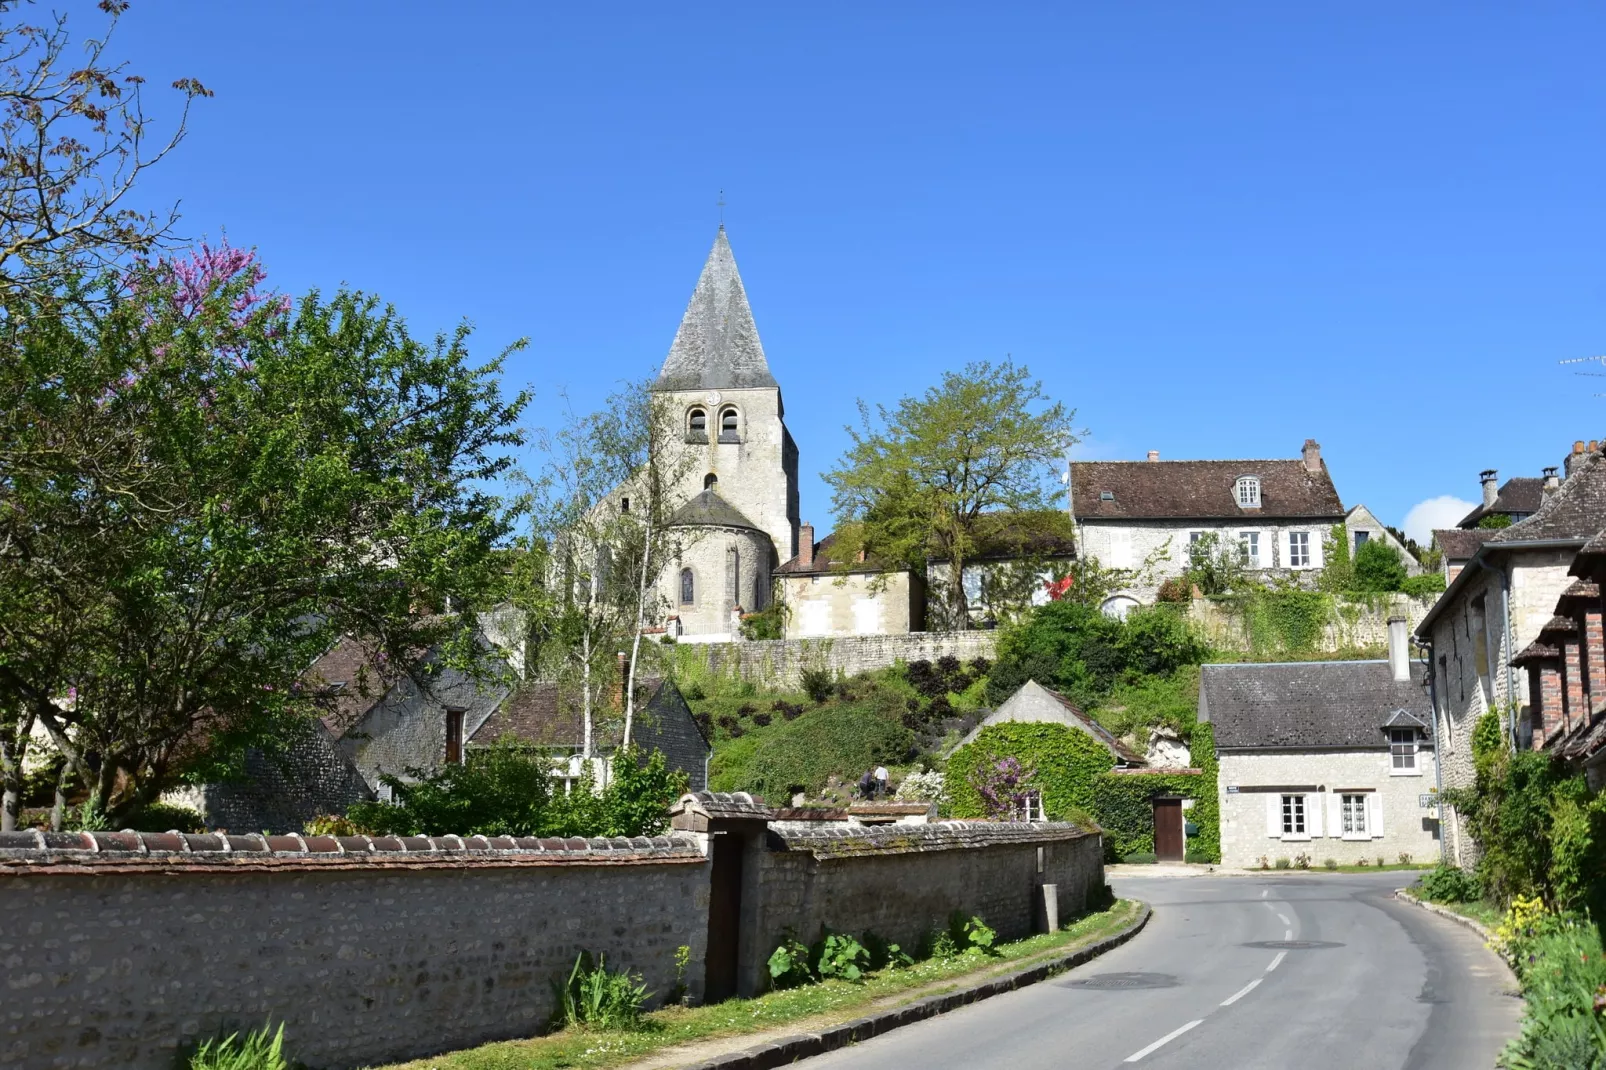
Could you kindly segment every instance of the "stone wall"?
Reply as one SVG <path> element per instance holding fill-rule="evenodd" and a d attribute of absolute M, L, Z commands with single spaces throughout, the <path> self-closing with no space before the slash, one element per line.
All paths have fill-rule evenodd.
<path fill-rule="evenodd" d="M 0 1065 L 12 1070 L 72 1067 L 87 1070 L 171 1070 L 179 1045 L 219 1032 L 283 1021 L 288 1049 L 299 1059 L 328 1070 L 401 1060 L 541 1031 L 553 1010 L 550 983 L 583 951 L 606 953 L 609 963 L 639 971 L 659 1000 L 672 988 L 676 947 L 686 944 L 700 963 L 706 936 L 708 865 L 694 845 L 665 838 L 609 841 L 549 840 L 466 851 L 456 837 L 373 842 L 396 850 L 370 852 L 363 837 L 345 839 L 347 854 L 308 853 L 294 837 L 234 837 L 224 838 L 95 834 L 93 853 L 72 833 L 50 840 L 77 850 L 0 850 L 0 896 L 7 918 L 0 930 L 0 960 L 8 963 L 6 997 L 0 1005 Z M 334 848 L 335 841 L 309 838 L 308 846 Z M 18 836 L 6 834 L 0 848 L 15 846 Z"/>
<path fill-rule="evenodd" d="M 1057 884 L 1060 918 L 1070 920 L 1084 909 L 1090 894 L 1104 883 L 1101 836 L 1070 824 L 1007 825 L 953 822 L 943 824 L 856 829 L 773 826 L 758 878 L 761 906 L 753 927 L 755 938 L 744 964 L 750 980 L 789 931 L 807 942 L 817 939 L 823 929 L 859 935 L 872 931 L 913 952 L 927 932 L 945 927 L 952 912 L 979 916 L 1005 940 L 1019 939 L 1040 930 L 1035 919 L 1042 884 Z"/>
<path fill-rule="evenodd" d="M 1437 596 L 1418 598 L 1395 594 L 1353 600 L 1336 595 L 1318 641 L 1310 652 L 1312 657 L 1341 651 L 1382 650 L 1387 648 L 1387 621 L 1392 617 L 1406 617 L 1408 631 L 1413 631 L 1434 603 Z M 1237 601 L 1196 598 L 1189 604 L 1189 618 L 1214 649 L 1251 655 L 1255 653 L 1244 608 Z"/>
<path fill-rule="evenodd" d="M 337 1070 L 413 1058 L 543 1031 L 552 1013 L 551 983 L 583 952 L 604 953 L 609 964 L 639 972 L 658 1002 L 673 990 L 677 948 L 689 948 L 688 988 L 701 995 L 710 919 L 711 868 L 704 852 L 723 835 L 718 831 L 626 840 L 244 836 L 113 833 L 0 833 L 0 962 L 7 963 L 6 998 L 0 1005 L 0 1065 L 9 1070 L 169 1070 L 182 1046 L 211 1035 L 283 1021 L 288 1051 L 310 1065 Z M 1103 881 L 1100 835 L 1069 824 L 978 824 L 808 829 L 765 825 L 763 804 L 748 799 L 739 961 L 745 993 L 761 989 L 765 960 L 788 929 L 812 940 L 823 926 L 850 933 L 876 932 L 911 948 L 955 911 L 982 916 L 1005 940 L 1032 933 L 1039 885 L 1058 884 L 1061 918 L 1073 918 Z"/>
<path fill-rule="evenodd" d="M 995 657 L 997 632 L 979 631 L 914 633 L 903 635 L 867 635 L 809 639 L 769 640 L 719 644 L 680 644 L 663 650 L 675 667 L 675 677 L 684 687 L 705 677 L 733 677 L 751 682 L 761 688 L 794 689 L 800 686 L 803 670 L 817 668 L 846 676 L 891 666 L 898 661 L 935 660 L 948 655 L 967 662 L 977 657 Z"/>

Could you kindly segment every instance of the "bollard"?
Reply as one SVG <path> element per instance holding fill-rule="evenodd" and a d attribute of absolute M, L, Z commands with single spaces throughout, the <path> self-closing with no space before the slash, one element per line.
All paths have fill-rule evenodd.
<path fill-rule="evenodd" d="M 1045 884 L 1040 886 L 1041 896 L 1041 904 L 1039 910 L 1044 932 L 1051 933 L 1058 931 L 1059 927 L 1059 918 L 1057 884 Z"/>

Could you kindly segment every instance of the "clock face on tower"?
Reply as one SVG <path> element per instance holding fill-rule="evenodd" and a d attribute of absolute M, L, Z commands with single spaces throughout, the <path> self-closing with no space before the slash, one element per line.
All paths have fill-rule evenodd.
<path fill-rule="evenodd" d="M 722 396 L 720 392 L 716 390 L 708 393 L 705 398 L 706 403 L 711 406 L 717 406 L 722 400 Z"/>

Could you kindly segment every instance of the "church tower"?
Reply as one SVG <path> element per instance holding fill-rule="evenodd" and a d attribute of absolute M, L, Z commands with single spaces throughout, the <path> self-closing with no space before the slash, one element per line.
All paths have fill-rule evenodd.
<path fill-rule="evenodd" d="M 697 458 L 675 497 L 689 501 L 682 522 L 695 525 L 701 516 L 721 527 L 740 519 L 769 537 L 770 560 L 761 563 L 763 576 L 796 554 L 799 519 L 798 450 L 786 427 L 780 388 L 770 370 L 725 230 L 721 225 L 672 345 L 652 390 L 669 401 L 680 420 L 684 447 Z M 749 612 L 768 600 L 767 589 L 755 597 L 750 583 L 741 582 L 742 604 Z"/>

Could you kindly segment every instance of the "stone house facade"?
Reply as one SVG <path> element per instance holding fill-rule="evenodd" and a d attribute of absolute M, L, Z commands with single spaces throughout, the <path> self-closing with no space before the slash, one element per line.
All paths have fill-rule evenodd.
<path fill-rule="evenodd" d="M 1404 619 L 1391 628 L 1390 657 L 1384 661 L 1206 665 L 1201 676 L 1199 720 L 1213 725 L 1217 754 L 1223 866 L 1256 869 L 1262 861 L 1306 854 L 1315 866 L 1331 858 L 1344 865 L 1383 858 L 1393 864 L 1404 854 L 1416 861 L 1432 860 L 1440 855 L 1433 717 L 1424 667 L 1409 662 Z"/>
<path fill-rule="evenodd" d="M 1110 752 L 1117 766 L 1126 767 L 1142 766 L 1145 760 L 1064 696 L 1033 681 L 1028 681 L 972 729 L 961 741 L 960 746 L 971 744 L 985 728 L 1004 723 L 1049 723 L 1063 725 L 1092 737 Z"/>
<path fill-rule="evenodd" d="M 865 635 L 897 635 L 926 630 L 927 588 L 923 577 L 907 569 L 889 568 L 874 559 L 838 561 L 834 534 L 816 543 L 812 524 L 801 525 L 799 554 L 778 569 L 779 588 L 786 607 L 785 631 L 789 638 L 814 638 Z"/>
<path fill-rule="evenodd" d="M 1420 575 L 1423 571 L 1421 564 L 1400 539 L 1363 504 L 1358 504 L 1349 510 L 1344 521 L 1351 557 L 1367 542 L 1383 542 L 1396 550 L 1409 576 Z"/>
<path fill-rule="evenodd" d="M 1344 522 L 1346 513 L 1315 441 L 1307 439 L 1298 460 L 1161 461 L 1156 451 L 1140 462 L 1074 462 L 1070 467 L 1071 501 L 1081 555 L 1109 568 L 1135 571 L 1134 580 L 1108 597 L 1104 610 L 1120 616 L 1133 606 L 1152 603 L 1162 583 L 1188 571 L 1190 545 L 1207 534 L 1214 534 L 1222 546 L 1237 547 L 1250 570 L 1265 579 L 1312 577 L 1324 566 L 1324 544 L 1333 527 Z"/>
<path fill-rule="evenodd" d="M 1606 524 L 1606 458 L 1598 451 L 1569 457 L 1569 474 L 1544 496 L 1530 516 L 1483 538 L 1416 629 L 1416 638 L 1430 650 L 1444 787 L 1469 787 L 1475 773 L 1470 734 L 1478 719 L 1490 709 L 1500 714 L 1509 735 L 1523 743 L 1535 722 L 1534 695 L 1529 672 L 1543 663 L 1532 657 L 1534 642 L 1560 650 L 1555 618 L 1559 600 L 1575 580 L 1569 572 L 1580 549 Z M 1446 814 L 1447 845 L 1456 864 L 1469 865 L 1477 860 L 1477 845 L 1463 834 L 1453 809 Z"/>

